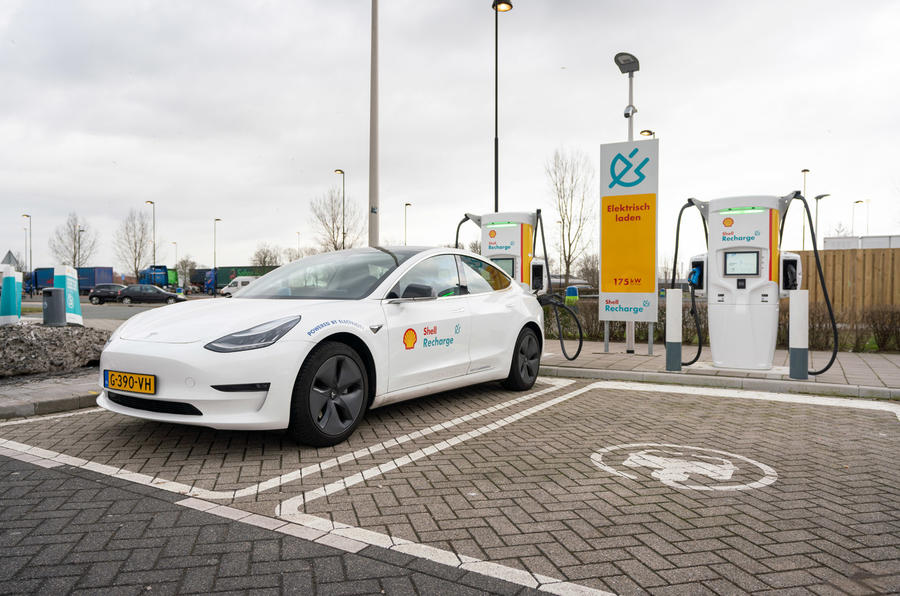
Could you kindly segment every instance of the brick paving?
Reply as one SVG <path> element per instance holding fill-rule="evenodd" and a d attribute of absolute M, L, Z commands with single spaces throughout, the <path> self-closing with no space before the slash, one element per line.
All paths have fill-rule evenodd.
<path fill-rule="evenodd" d="M 671 392 L 605 386 L 591 389 L 582 380 L 484 416 L 357 457 L 269 490 L 219 501 L 241 510 L 273 518 L 278 504 L 380 466 L 384 469 L 345 489 L 307 501 L 299 512 L 498 564 L 616 593 L 690 594 L 783 593 L 814 594 L 900 592 L 900 472 L 894 458 L 900 447 L 900 421 L 895 413 L 800 403 L 782 403 L 708 396 L 701 390 L 673 388 Z M 211 490 L 239 490 L 277 476 L 522 396 L 487 385 L 374 410 L 350 442 L 327 450 L 299 448 L 276 433 L 223 432 L 139 421 L 101 411 L 0 427 L 3 438 Z M 634 448 L 608 452 L 603 462 L 634 476 L 634 480 L 600 469 L 590 457 L 607 447 L 636 443 L 673 444 L 729 452 L 774 468 L 778 479 L 766 487 L 737 491 L 677 489 L 660 481 L 648 467 L 624 465 Z M 52 481 L 22 487 L 17 480 L 0 484 L 0 519 L 6 524 L 44 506 L 17 503 L 38 496 L 52 518 L 108 495 L 103 491 L 76 488 L 58 495 Z M 245 576 L 276 553 L 276 546 L 258 546 L 226 532 L 221 544 L 241 543 L 244 555 L 229 557 Z M 436 580 L 458 581 L 466 572 L 369 546 L 407 570 L 443 568 Z M 53 577 L 74 577 L 76 589 L 92 571 L 69 561 L 64 556 L 45 555 Z M 116 479 L 89 479 L 171 504 L 184 497 Z M 144 535 L 123 538 L 134 552 L 148 552 L 161 585 L 173 570 L 158 568 L 160 543 L 143 546 Z M 736 467 L 728 482 L 744 484 L 760 480 L 761 470 L 737 458 L 729 459 Z M 68 467 L 45 471 L 20 462 L 6 463 L 21 474 L 27 469 L 38 475 L 63 472 L 83 483 L 88 472 Z M 341 590 L 404 592 L 378 583 L 358 584 L 344 573 Z M 13 574 L 0 581 L 7 591 L 19 584 L 31 592 L 49 588 Z M 442 442 L 446 445 L 414 461 L 406 455 Z M 284 585 L 267 578 L 255 587 L 287 591 Z M 507 416 L 509 421 L 479 435 L 476 429 Z M 446 585 L 431 591 L 409 580 L 420 593 L 447 593 Z M 167 589 L 181 592 L 187 569 Z M 713 487 L 716 482 L 694 474 L 689 479 Z M 201 567 L 221 566 L 187 557 Z M 42 557 L 16 571 L 42 565 Z M 212 525 L 229 524 L 217 517 Z M 21 556 L 39 557 L 39 550 Z"/>
<path fill-rule="evenodd" d="M 211 594 L 460 594 L 529 594 L 535 591 L 473 573 L 423 561 L 370 546 L 355 554 L 271 530 L 256 527 L 176 505 L 177 495 L 76 469 L 48 469 L 0 456 L 0 594 Z"/>
<path fill-rule="evenodd" d="M 585 342 L 581 355 L 574 361 L 568 361 L 563 357 L 557 340 L 548 340 L 546 350 L 549 354 L 542 359 L 542 366 L 547 366 L 622 371 L 665 372 L 665 345 L 655 344 L 652 356 L 647 355 L 647 343 L 636 343 L 635 354 L 626 354 L 624 343 L 610 343 L 610 352 L 604 352 L 604 344 L 600 342 Z M 861 353 L 839 352 L 835 364 L 825 374 L 810 377 L 808 382 L 828 384 L 853 385 L 900 389 L 900 353 Z M 705 345 L 699 362 L 701 366 L 683 367 L 683 375 L 768 379 L 790 381 L 786 368 L 788 363 L 788 350 L 776 350 L 773 366 L 781 369 L 773 371 L 747 372 L 731 370 L 717 370 L 712 368 L 709 347 Z M 831 356 L 830 352 L 810 351 L 810 369 L 820 368 L 826 364 Z M 684 345 L 683 350 L 684 361 L 693 358 L 696 352 L 696 346 Z M 566 341 L 567 352 L 573 355 L 577 346 L 576 342 Z"/>

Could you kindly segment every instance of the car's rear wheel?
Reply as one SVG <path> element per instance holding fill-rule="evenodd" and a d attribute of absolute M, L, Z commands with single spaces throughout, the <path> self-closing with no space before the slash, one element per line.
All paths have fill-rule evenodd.
<path fill-rule="evenodd" d="M 520 391 L 530 389 L 535 383 L 539 370 L 541 353 L 540 348 L 540 343 L 533 329 L 525 327 L 520 333 L 515 344 L 509 375 L 503 382 L 505 388 Z"/>
<path fill-rule="evenodd" d="M 98 305 L 102 303 L 101 299 L 98 296 L 94 296 L 90 298 L 90 303 L 94 305 Z"/>
<path fill-rule="evenodd" d="M 132 303 L 132 299 L 130 297 L 126 296 L 127 297 L 122 298 L 122 303 L 128 305 L 129 305 Z"/>
<path fill-rule="evenodd" d="M 288 433 L 299 442 L 316 447 L 330 446 L 341 442 L 351 435 L 363 418 L 366 408 L 368 396 L 368 378 L 363 361 L 353 348 L 337 342 L 324 342 L 313 351 L 303 365 L 294 386 L 291 405 L 291 417 Z"/>

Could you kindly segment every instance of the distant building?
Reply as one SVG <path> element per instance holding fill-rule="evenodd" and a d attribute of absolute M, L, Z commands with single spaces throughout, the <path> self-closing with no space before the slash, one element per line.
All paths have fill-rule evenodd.
<path fill-rule="evenodd" d="M 823 250 L 873 249 L 880 248 L 900 248 L 900 235 L 872 235 L 868 236 L 851 236 L 829 237 L 824 238 L 822 246 Z"/>

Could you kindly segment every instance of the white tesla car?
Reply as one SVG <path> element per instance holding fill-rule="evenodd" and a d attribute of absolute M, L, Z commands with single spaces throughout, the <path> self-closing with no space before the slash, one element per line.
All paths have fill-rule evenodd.
<path fill-rule="evenodd" d="M 227 429 L 287 429 L 298 441 L 315 446 L 333 445 L 351 435 L 367 409 L 475 383 L 502 380 L 507 388 L 524 391 L 536 382 L 543 343 L 543 312 L 535 297 L 494 265 L 475 254 L 450 248 L 358 248 L 311 256 L 286 265 L 262 277 L 229 300 L 197 300 L 151 310 L 132 317 L 117 329 L 102 353 L 99 405 L 111 411 L 146 419 Z"/>

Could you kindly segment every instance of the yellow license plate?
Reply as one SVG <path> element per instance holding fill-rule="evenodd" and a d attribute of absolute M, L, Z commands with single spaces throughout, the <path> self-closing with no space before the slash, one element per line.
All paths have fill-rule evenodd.
<path fill-rule="evenodd" d="M 138 374 L 106 370 L 104 373 L 104 386 L 109 389 L 148 394 L 155 394 L 156 390 L 155 375 Z"/>

